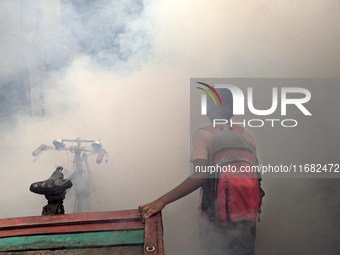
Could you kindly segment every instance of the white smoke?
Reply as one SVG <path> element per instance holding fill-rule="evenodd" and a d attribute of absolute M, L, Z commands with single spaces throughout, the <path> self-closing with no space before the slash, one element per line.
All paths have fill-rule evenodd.
<path fill-rule="evenodd" d="M 152 201 L 178 184 L 189 175 L 189 114 L 189 78 L 194 77 L 338 77 L 339 62 L 338 2 L 332 0 L 302 1 L 203 1 L 97 1 L 85 4 L 78 1 L 0 1 L 0 77 L 1 91 L 6 97 L 1 116 L 1 168 L 3 175 L 0 192 L 1 217 L 39 215 L 46 199 L 27 191 L 32 182 L 48 179 L 56 164 L 72 170 L 73 154 L 53 151 L 45 152 L 34 164 L 31 152 L 44 143 L 51 145 L 54 139 L 67 138 L 100 139 L 109 154 L 109 163 L 97 165 L 94 158 L 89 158 L 96 190 L 96 202 L 93 211 L 135 209 L 138 205 Z M 313 181 L 266 180 L 263 185 L 267 192 L 262 223 L 258 225 L 257 254 L 336 254 L 337 233 L 333 221 L 326 219 L 322 198 L 328 194 L 325 190 L 314 199 L 318 191 Z M 194 193 L 164 208 L 163 214 L 166 254 L 197 254 L 199 242 L 195 219 L 199 194 Z M 30 117 L 29 104 L 20 106 L 29 95 L 27 70 L 29 63 L 40 70 L 42 116 Z M 264 146 L 262 134 L 254 132 L 261 157 L 273 149 Z M 71 213 L 72 199 L 66 201 L 66 212 Z M 297 217 L 295 213 L 298 209 L 307 212 Z M 278 136 L 277 145 L 286 139 Z M 306 219 L 301 225 L 297 219 Z M 319 233 L 326 233 L 323 238 Z"/>

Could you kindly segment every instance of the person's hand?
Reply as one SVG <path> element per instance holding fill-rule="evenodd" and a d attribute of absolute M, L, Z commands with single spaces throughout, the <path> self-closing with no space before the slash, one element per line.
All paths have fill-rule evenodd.
<path fill-rule="evenodd" d="M 148 204 L 138 206 L 139 213 L 139 217 L 140 215 L 143 223 L 144 223 L 146 219 L 150 217 L 154 214 L 159 212 L 160 211 L 164 208 L 166 204 L 163 200 L 163 199 L 160 198 Z"/>

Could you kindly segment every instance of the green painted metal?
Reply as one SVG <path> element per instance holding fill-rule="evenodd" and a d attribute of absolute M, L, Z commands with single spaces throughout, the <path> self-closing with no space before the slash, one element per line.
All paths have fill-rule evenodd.
<path fill-rule="evenodd" d="M 110 246 L 119 245 L 144 244 L 144 230 L 133 230 L 131 231 L 120 231 L 100 232 L 86 233 L 68 234 L 46 235 L 42 235 L 18 237 L 2 238 L 0 240 L 0 252 L 9 251 L 36 250 L 52 249 L 71 248 L 75 248 L 79 247 L 83 248 L 87 247 L 91 247 Z"/>

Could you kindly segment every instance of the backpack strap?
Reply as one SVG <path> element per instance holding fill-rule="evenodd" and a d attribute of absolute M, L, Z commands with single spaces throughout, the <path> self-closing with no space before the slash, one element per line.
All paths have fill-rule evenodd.
<path fill-rule="evenodd" d="M 220 126 L 215 126 L 214 128 L 213 124 L 206 126 L 199 129 L 203 129 L 209 132 L 213 135 L 219 131 L 222 130 L 220 129 L 224 127 Z"/>
<path fill-rule="evenodd" d="M 241 134 L 243 134 L 244 130 L 244 128 L 238 125 L 233 125 L 231 128 L 231 130 L 235 131 Z"/>
<path fill-rule="evenodd" d="M 200 128 L 201 129 L 207 130 L 209 132 L 213 135 L 219 131 L 223 130 L 223 126 L 221 125 L 217 125 L 214 127 L 212 123 L 211 125 L 210 125 Z M 237 132 L 241 134 L 244 132 L 244 128 L 236 124 L 231 127 L 230 126 L 230 130 L 236 131 Z"/>

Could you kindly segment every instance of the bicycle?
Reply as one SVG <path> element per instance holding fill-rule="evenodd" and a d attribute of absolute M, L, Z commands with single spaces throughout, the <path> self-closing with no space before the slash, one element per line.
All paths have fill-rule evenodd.
<path fill-rule="evenodd" d="M 35 163 L 41 153 L 48 150 L 56 150 L 60 151 L 65 150 L 69 151 L 75 154 L 74 158 L 73 163 L 75 170 L 69 177 L 73 184 L 75 196 L 75 201 L 73 211 L 75 213 L 87 212 L 91 211 L 91 203 L 87 202 L 87 199 L 90 198 L 93 193 L 95 186 L 92 179 L 91 174 L 90 168 L 88 162 L 88 157 L 92 155 L 97 155 L 96 163 L 101 164 L 104 158 L 106 163 L 108 162 L 108 154 L 101 144 L 100 139 L 98 141 L 92 140 L 81 140 L 79 136 L 78 138 L 74 139 L 62 139 L 54 140 L 53 143 L 54 146 L 48 146 L 45 144 L 43 144 L 35 150 L 32 155 L 37 158 L 32 161 Z M 91 147 L 89 146 L 82 146 L 82 143 L 91 143 Z M 75 146 L 71 145 L 68 146 L 64 143 L 72 143 L 72 142 L 77 144 Z M 83 162 L 85 165 L 85 171 L 83 166 Z M 43 183 L 42 181 L 37 183 Z"/>

